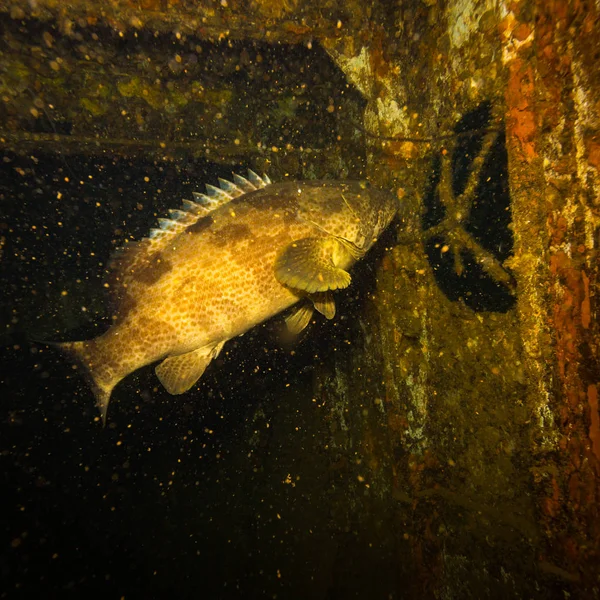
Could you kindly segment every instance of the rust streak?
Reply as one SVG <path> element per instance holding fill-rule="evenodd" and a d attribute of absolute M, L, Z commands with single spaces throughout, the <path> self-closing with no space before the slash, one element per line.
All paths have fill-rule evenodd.
<path fill-rule="evenodd" d="M 599 462 L 600 460 L 600 418 L 598 400 L 598 393 L 596 385 L 592 384 L 588 386 L 587 392 L 588 402 L 590 409 L 590 418 L 589 437 L 592 444 L 592 450 Z"/>
<path fill-rule="evenodd" d="M 582 270 L 581 275 L 583 286 L 583 291 L 584 295 L 583 299 L 581 303 L 581 319 L 582 325 L 584 329 L 588 329 L 590 325 L 591 317 L 590 297 L 589 288 L 589 278 L 586 273 Z"/>
<path fill-rule="evenodd" d="M 510 63 L 509 70 L 509 78 L 506 93 L 506 101 L 509 108 L 507 118 L 509 131 L 519 143 L 522 157 L 529 162 L 537 156 L 534 142 L 536 130 L 535 116 L 533 111 L 534 75 L 532 67 L 520 58 L 517 58 Z"/>

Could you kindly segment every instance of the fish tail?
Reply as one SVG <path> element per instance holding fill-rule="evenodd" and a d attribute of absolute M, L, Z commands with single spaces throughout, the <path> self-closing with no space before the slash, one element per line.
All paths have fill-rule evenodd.
<path fill-rule="evenodd" d="M 107 424 L 106 423 L 107 412 L 112 390 L 121 378 L 115 376 L 113 371 L 105 362 L 96 340 L 91 340 L 87 341 L 82 341 L 59 343 L 51 343 L 64 353 L 77 365 L 81 367 L 96 399 L 96 404 L 101 414 L 103 425 Z"/>

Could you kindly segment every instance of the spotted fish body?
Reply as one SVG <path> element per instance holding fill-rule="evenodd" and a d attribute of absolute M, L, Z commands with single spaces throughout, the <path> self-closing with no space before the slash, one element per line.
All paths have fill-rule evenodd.
<path fill-rule="evenodd" d="M 171 211 L 171 219 L 159 220 L 160 229 L 152 230 L 150 236 L 121 250 L 111 266 L 112 276 L 109 286 L 115 298 L 116 310 L 111 328 L 104 334 L 89 341 L 64 343 L 62 347 L 83 365 L 89 376 L 104 421 L 113 387 L 129 374 L 145 365 L 159 361 L 156 372 L 162 384 L 172 394 L 183 393 L 193 386 L 227 341 L 294 305 L 299 304 L 286 320 L 290 330 L 297 333 L 309 324 L 314 309 L 332 319 L 336 310 L 331 291 L 350 285 L 348 270 L 373 244 L 395 214 L 398 202 L 391 193 L 375 189 L 365 182 L 299 181 L 274 184 L 250 171 L 248 179 L 235 175 L 234 184 L 220 179 L 221 188 L 207 186 L 207 194 L 194 194 L 194 202 L 185 201 L 181 210 Z"/>

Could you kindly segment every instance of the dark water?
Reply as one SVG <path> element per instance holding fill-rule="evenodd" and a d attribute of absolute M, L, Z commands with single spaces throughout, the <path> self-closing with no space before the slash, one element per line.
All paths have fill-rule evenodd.
<path fill-rule="evenodd" d="M 312 408 L 299 397 L 311 381 L 311 372 L 289 374 L 297 366 L 284 356 L 275 358 L 263 351 L 249 355 L 254 344 L 267 349 L 265 336 L 259 333 L 232 351 L 224 365 L 215 364 L 201 385 L 183 398 L 172 398 L 157 389 L 153 372 L 145 368 L 120 387 L 111 406 L 109 426 L 104 430 L 94 418 L 93 398 L 78 378 L 71 378 L 70 367 L 48 351 L 37 351 L 25 344 L 2 352 L 2 466 L 4 498 L 3 537 L 6 544 L 1 563 L 4 595 L 15 598 L 15 593 L 56 595 L 71 590 L 76 597 L 100 594 L 104 597 L 162 597 L 170 589 L 179 597 L 197 597 L 198 589 L 212 597 L 262 597 L 262 589 L 275 591 L 286 584 L 276 578 L 275 566 L 281 565 L 279 543 L 290 552 L 290 513 L 298 509 L 287 505 L 290 486 L 283 484 L 289 472 L 297 473 L 293 456 L 278 456 L 282 449 L 271 443 L 268 423 L 280 432 L 282 427 L 273 417 L 283 401 L 295 403 L 297 416 L 288 428 L 305 427 L 303 410 Z M 256 417 L 256 410 L 268 401 L 264 416 Z M 254 378 L 249 371 L 260 367 L 265 372 Z M 248 443 L 254 426 L 256 442 Z"/>
<path fill-rule="evenodd" d="M 281 340 L 282 319 L 274 320 L 231 342 L 194 389 L 181 397 L 168 396 L 149 367 L 139 370 L 116 388 L 106 429 L 99 424 L 92 394 L 72 366 L 55 350 L 32 340 L 80 339 L 95 336 L 107 327 L 107 311 L 101 283 L 105 264 L 112 250 L 126 234 L 142 235 L 159 214 L 205 182 L 228 173 L 206 162 L 166 164 L 41 156 L 34 160 L 7 155 L 0 177 L 3 212 L 2 308 L 3 344 L 1 351 L 0 456 L 3 496 L 0 597 L 205 598 L 302 598 L 338 589 L 333 597 L 348 597 L 346 567 L 339 566 L 340 549 L 348 546 L 348 532 L 340 530 L 326 502 L 332 488 L 328 428 L 314 393 L 315 373 L 323 359 L 347 344 L 349 321 L 374 283 L 372 263 L 357 267 L 354 290 L 340 295 L 335 323 L 320 322 L 293 344 Z"/>

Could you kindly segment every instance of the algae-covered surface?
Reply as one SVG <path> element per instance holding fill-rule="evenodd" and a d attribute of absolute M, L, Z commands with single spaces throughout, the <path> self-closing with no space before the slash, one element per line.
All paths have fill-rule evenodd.
<path fill-rule="evenodd" d="M 2 137 L 9 148 L 19 152 L 40 151 L 75 154 L 153 155 L 159 159 L 203 158 L 228 164 L 251 159 L 257 169 L 276 163 L 283 172 L 296 175 L 308 163 L 320 160 L 339 172 L 347 168 L 352 156 L 359 156 L 361 135 L 353 125 L 361 121 L 361 98 L 317 44 L 270 44 L 258 41 L 244 43 L 227 39 L 204 40 L 194 36 L 148 30 L 119 31 L 100 25 L 73 26 L 67 36 L 55 27 L 35 20 L 14 20 L 3 15 L 1 20 L 3 69 L 0 79 Z"/>
<path fill-rule="evenodd" d="M 0 137 L 5 145 L 0 172 L 0 317 L 2 321 L 0 468 L 4 475 L 0 597 L 385 599 L 416 598 L 598 598 L 598 461 L 600 457 L 597 380 L 598 103 L 596 7 L 594 3 L 464 0 L 355 4 L 296 2 L 113 2 L 105 6 L 76 1 L 63 5 L 49 1 L 13 3 L 1 8 Z M 185 197 L 249 167 L 275 180 L 367 178 L 398 197 L 398 216 L 352 273 L 352 286 L 336 293 L 336 319 L 316 318 L 298 338 L 289 336 L 280 316 L 229 343 L 195 387 L 183 396 L 168 396 L 148 366 L 116 388 L 107 426 L 102 429 L 88 385 L 57 350 L 40 341 L 93 337 L 111 323 L 103 278 L 110 255 L 126 239 L 139 239 Z"/>

